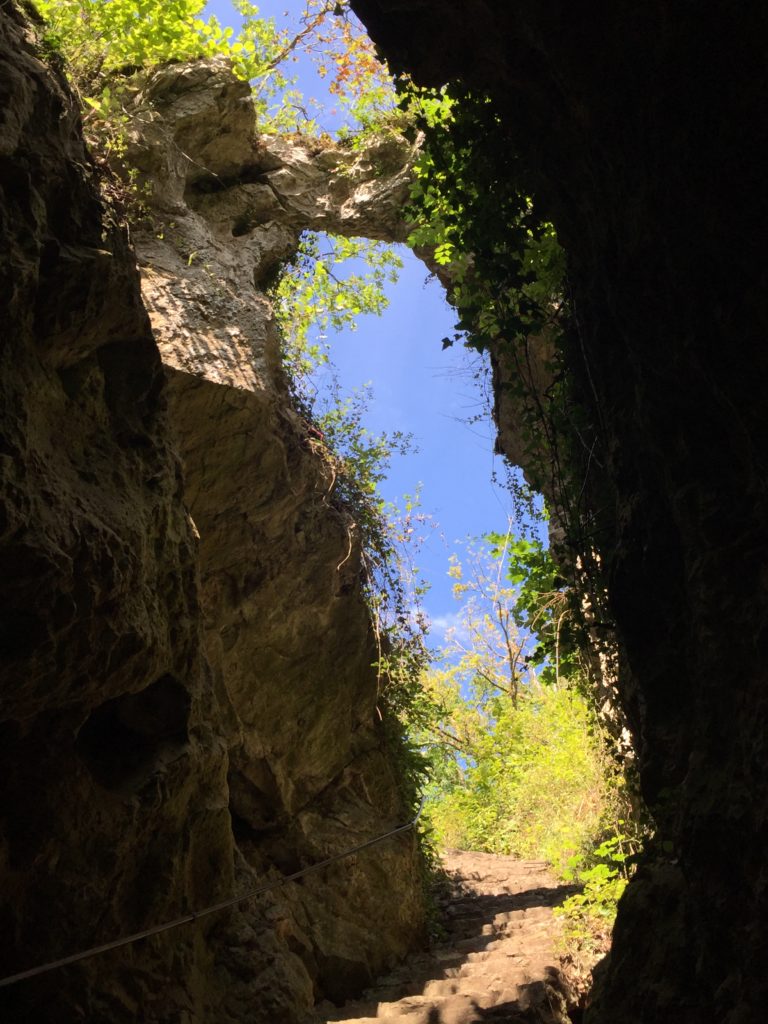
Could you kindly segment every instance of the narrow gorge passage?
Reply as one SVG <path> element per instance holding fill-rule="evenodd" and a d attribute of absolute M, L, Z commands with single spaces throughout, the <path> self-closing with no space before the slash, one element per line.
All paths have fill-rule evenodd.
<path fill-rule="evenodd" d="M 233 73 L 228 44 L 167 56 L 158 68 L 114 58 L 111 69 L 121 83 L 117 133 L 130 180 L 112 179 L 93 113 L 112 104 L 68 84 L 58 43 L 17 0 L 2 1 L 0 13 L 0 303 L 0 813 L 0 978 L 176 920 L 268 885 L 263 899 L 1 989 L 1 1024 L 330 1024 L 405 1020 L 412 1024 L 563 1023 L 578 1016 L 559 973 L 558 907 L 569 893 L 539 861 L 464 852 L 447 858 L 458 887 L 442 906 L 447 934 L 429 947 L 422 852 L 413 832 L 365 857 L 346 857 L 413 816 L 418 799 L 412 750 L 430 749 L 441 804 L 426 791 L 435 845 L 501 851 L 567 868 L 602 915 L 622 897 L 611 951 L 588 998 L 587 1024 L 758 1024 L 766 1015 L 768 671 L 768 475 L 764 271 L 749 235 L 761 223 L 759 166 L 742 144 L 760 127 L 761 12 L 650 7 L 584 16 L 570 7 L 440 0 L 305 0 L 326 9 L 358 8 L 385 49 L 427 87 L 459 78 L 468 141 L 490 139 L 447 178 L 482 199 L 453 276 L 430 232 L 416 243 L 409 213 L 426 134 L 396 130 L 362 140 L 266 131 L 261 92 Z M 412 603 L 396 589 L 383 616 L 389 564 L 375 582 L 366 545 L 380 528 L 374 487 L 385 445 L 360 446 L 358 406 L 332 408 L 343 449 L 291 382 L 276 283 L 287 266 L 300 267 L 304 234 L 412 246 L 409 259 L 448 289 L 485 255 L 475 328 L 485 325 L 486 294 L 498 295 L 505 317 L 530 243 L 514 241 L 532 195 L 552 220 L 567 256 L 567 274 L 542 301 L 565 316 L 554 380 L 548 330 L 515 346 L 501 331 L 487 342 L 497 455 L 553 480 L 580 527 L 565 567 L 526 539 L 488 535 L 495 572 L 483 576 L 471 551 L 451 557 L 446 593 L 465 597 L 461 613 L 430 595 L 425 616 L 448 637 L 434 665 L 422 672 Z M 610 794 L 581 704 L 604 717 L 622 751 L 636 737 L 632 771 L 640 821 L 602 799 Z M 578 550 L 596 562 L 574 647 L 595 665 L 598 700 L 568 681 L 564 568 L 584 568 Z M 548 679 L 528 659 L 533 639 L 511 644 L 511 592 L 523 581 L 523 625 L 540 634 L 544 609 L 550 618 Z M 414 385 L 417 341 L 406 338 L 406 369 L 397 371 L 383 430 L 407 431 L 403 382 Z M 476 509 L 478 492 L 440 427 L 438 465 Z M 556 404 L 543 433 L 554 459 L 543 462 L 528 434 L 544 393 Z M 499 661 L 476 659 L 492 633 L 479 600 L 490 580 Z M 133 0 L 50 0 L 60 8 L 129 9 Z M 402 659 L 382 643 L 382 623 L 403 625 Z M 178 19 L 178 5 L 146 0 L 156 14 Z M 530 165 L 530 188 L 516 185 L 517 158 Z M 422 308 L 408 316 L 408 330 L 424 333 Z M 503 571 L 498 549 L 525 571 Z M 526 388 L 514 387 L 523 355 Z"/>
<path fill-rule="evenodd" d="M 446 935 L 429 951 L 417 953 L 366 991 L 361 999 L 337 1008 L 328 1002 L 318 1008 L 323 1024 L 372 1024 L 376 1021 L 406 1021 L 410 1024 L 476 1024 L 488 1020 L 503 1024 L 561 1024 L 568 1021 L 569 993 L 556 965 L 559 923 L 552 910 L 573 890 L 557 882 L 545 863 L 477 852 L 449 851 L 443 857 L 444 866 L 452 881 L 453 892 L 440 907 Z"/>

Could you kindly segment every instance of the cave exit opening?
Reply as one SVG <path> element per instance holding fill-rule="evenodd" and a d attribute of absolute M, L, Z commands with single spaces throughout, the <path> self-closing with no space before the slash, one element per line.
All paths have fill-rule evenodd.
<path fill-rule="evenodd" d="M 441 339 L 454 333 L 455 317 L 441 284 L 407 248 L 399 246 L 402 268 L 397 283 L 386 284 L 387 308 L 378 316 L 361 317 L 354 328 L 322 337 L 330 359 L 310 376 L 309 389 L 319 410 L 361 394 L 361 425 L 374 436 L 400 431 L 412 439 L 403 454 L 395 454 L 378 486 L 382 499 L 395 510 L 418 493 L 421 515 L 409 519 L 418 536 L 407 565 L 418 564 L 431 660 L 421 677 L 424 696 L 420 717 L 408 727 L 429 764 L 427 816 L 439 848 L 470 850 L 547 861 L 563 882 L 571 949 L 590 964 L 608 949 L 610 921 L 628 874 L 624 863 L 635 847 L 624 826 L 621 788 L 579 666 L 572 635 L 567 594 L 547 544 L 547 517 L 542 498 L 528 490 L 519 470 L 506 464 L 496 447 L 491 369 L 485 357 L 458 343 L 442 348 Z M 586 887 L 578 893 L 566 887 L 575 882 Z"/>
<path fill-rule="evenodd" d="M 400 534 L 421 537 L 420 552 L 404 560 L 410 573 L 416 563 L 422 573 L 415 580 L 429 624 L 427 643 L 433 657 L 424 687 L 429 714 L 412 731 L 431 761 L 431 821 L 441 843 L 545 858 L 570 879 L 580 876 L 591 894 L 582 906 L 602 920 L 611 916 L 627 875 L 623 865 L 635 841 L 625 835 L 619 789 L 586 682 L 579 680 L 561 579 L 548 554 L 541 504 L 495 453 L 496 430 L 490 414 L 493 397 L 488 364 L 459 345 L 441 353 L 438 340 L 454 332 L 454 316 L 436 279 L 425 285 L 426 268 L 410 251 L 402 249 L 403 269 L 398 285 L 389 289 L 390 308 L 382 318 L 363 318 L 357 332 L 334 336 L 329 342 L 334 370 L 321 366 L 309 381 L 312 407 L 332 414 L 347 402 L 345 415 L 335 420 L 336 438 L 347 430 L 348 453 L 367 431 L 357 457 L 402 448 L 385 475 L 373 468 L 382 501 L 400 507 Z M 294 50 L 292 44 L 283 51 L 296 58 L 298 87 L 309 101 L 280 97 L 298 118 L 315 119 L 322 135 L 337 136 L 351 108 L 337 102 L 345 83 L 362 81 L 376 63 Z M 284 11 L 303 18 L 310 10 L 351 14 L 347 4 L 264 1 L 260 15 L 279 18 Z M 207 9 L 227 19 L 228 0 L 213 0 Z M 398 610 L 416 619 L 418 610 L 407 603 Z M 377 447 L 368 442 L 384 433 L 391 438 Z M 582 920 L 576 928 L 580 940 L 589 930 Z M 372 389 L 362 398 L 359 390 L 370 380 Z"/>

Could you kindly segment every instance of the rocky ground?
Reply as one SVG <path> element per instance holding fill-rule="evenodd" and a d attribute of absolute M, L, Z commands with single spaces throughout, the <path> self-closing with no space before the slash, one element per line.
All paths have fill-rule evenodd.
<path fill-rule="evenodd" d="M 444 857 L 445 868 L 452 880 L 451 893 L 443 901 L 445 935 L 430 952 L 415 955 L 404 965 L 379 980 L 361 999 L 338 1008 L 327 1002 L 318 1008 L 324 1024 L 367 1024 L 406 1021 L 410 1024 L 478 1024 L 483 1021 L 514 1024 L 560 1024 L 569 1020 L 570 993 L 559 970 L 556 949 L 559 925 L 552 911 L 571 891 L 555 880 L 544 863 L 480 853 L 453 851 Z"/>

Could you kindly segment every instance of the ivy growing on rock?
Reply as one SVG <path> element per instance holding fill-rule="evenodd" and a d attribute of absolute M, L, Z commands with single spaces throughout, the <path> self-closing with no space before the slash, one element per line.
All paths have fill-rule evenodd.
<path fill-rule="evenodd" d="M 569 906 L 571 935 L 578 947 L 585 930 L 613 914 L 626 876 L 624 845 L 629 832 L 633 851 L 649 826 L 636 786 L 636 773 L 628 733 L 616 704 L 616 660 L 601 555 L 605 531 L 595 474 L 605 457 L 598 428 L 587 419 L 568 368 L 574 349 L 578 354 L 578 326 L 570 303 L 566 259 L 549 216 L 530 188 L 528 170 L 510 142 L 492 100 L 454 83 L 442 90 L 412 90 L 405 97 L 424 136 L 411 197 L 412 246 L 432 254 L 432 266 L 445 285 L 457 313 L 456 332 L 443 345 L 461 343 L 490 355 L 494 378 L 494 410 L 505 452 L 524 468 L 528 482 L 545 495 L 550 517 L 551 551 L 532 540 L 491 535 L 495 555 L 508 559 L 508 581 L 517 591 L 510 608 L 511 622 L 531 638 L 526 662 L 538 668 L 526 689 L 513 681 L 515 700 L 482 684 L 490 671 L 478 672 L 462 653 L 430 679 L 444 713 L 431 749 L 440 752 L 442 777 L 436 824 L 446 840 L 550 857 L 586 887 Z M 568 772 L 578 762 L 582 776 L 594 779 L 595 814 L 576 835 L 576 808 L 586 806 Z M 572 810 L 558 823 L 549 802 L 555 792 L 576 795 Z M 602 818 L 606 807 L 613 807 L 612 820 Z M 590 750 L 590 767 L 579 760 Z"/>
<path fill-rule="evenodd" d="M 441 93 L 412 89 L 407 102 L 425 136 L 411 192 L 411 213 L 414 225 L 408 242 L 414 247 L 432 249 L 436 265 L 446 268 L 451 300 L 458 312 L 457 333 L 444 341 L 446 345 L 462 339 L 470 346 L 485 351 L 495 342 L 536 334 L 556 323 L 562 306 L 565 260 L 552 225 L 539 209 L 524 184 L 525 171 L 514 151 L 499 152 L 498 116 L 491 101 L 454 85 Z"/>

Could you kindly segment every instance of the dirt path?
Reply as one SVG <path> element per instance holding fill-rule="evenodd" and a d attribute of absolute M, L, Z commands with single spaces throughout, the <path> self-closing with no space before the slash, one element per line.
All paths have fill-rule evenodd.
<path fill-rule="evenodd" d="M 452 852 L 443 858 L 447 871 L 456 879 L 456 891 L 444 904 L 447 935 L 429 954 L 419 954 L 384 978 L 360 1000 L 337 1009 L 329 1005 L 319 1008 L 326 1023 L 369 1024 L 401 1021 L 410 1024 L 480 1024 L 485 1021 L 514 1024 L 561 1024 L 568 1021 L 564 984 L 558 972 L 555 948 L 558 924 L 551 910 L 566 897 L 568 890 L 553 878 L 545 864 L 480 853 Z"/>

